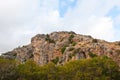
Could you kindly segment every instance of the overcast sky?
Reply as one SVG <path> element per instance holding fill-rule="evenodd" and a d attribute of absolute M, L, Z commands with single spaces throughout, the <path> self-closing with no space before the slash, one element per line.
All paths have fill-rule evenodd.
<path fill-rule="evenodd" d="M 103 39 L 109 41 L 119 41 L 120 39 L 120 0 L 0 0 L 0 53 L 5 52 L 11 50 L 16 47 L 23 45 L 29 44 L 30 42 L 31 37 L 39 33 L 41 34 L 45 33 L 49 33 L 55 31 L 63 31 L 61 30 L 68 31 L 73 31 L 80 34 L 84 34 L 93 36 L 95 38 Z"/>

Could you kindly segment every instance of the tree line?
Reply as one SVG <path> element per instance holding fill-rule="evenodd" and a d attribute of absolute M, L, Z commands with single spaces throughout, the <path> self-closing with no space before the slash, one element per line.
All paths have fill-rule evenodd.
<path fill-rule="evenodd" d="M 63 65 L 55 65 L 55 64 L 51 62 L 42 66 L 41 66 L 37 64 L 32 60 L 28 60 L 27 62 L 23 63 L 22 64 L 17 61 L 13 60 L 11 60 L 0 58 L 0 80 L 120 80 L 120 69 L 118 65 L 111 59 L 105 56 L 101 57 L 96 57 L 89 59 L 84 59 L 73 61 L 68 62 Z"/>

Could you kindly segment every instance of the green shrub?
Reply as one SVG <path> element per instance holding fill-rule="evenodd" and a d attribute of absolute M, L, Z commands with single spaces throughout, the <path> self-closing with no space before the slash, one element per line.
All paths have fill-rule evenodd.
<path fill-rule="evenodd" d="M 118 48 L 115 52 L 118 54 L 120 54 L 120 50 Z"/>
<path fill-rule="evenodd" d="M 47 33 L 45 40 L 49 42 L 50 43 L 55 43 L 55 41 L 51 39 L 50 38 L 48 34 Z"/>
<path fill-rule="evenodd" d="M 45 40 L 48 41 L 49 39 L 49 35 L 47 33 Z"/>
<path fill-rule="evenodd" d="M 116 43 L 120 46 L 120 42 Z"/>
<path fill-rule="evenodd" d="M 97 55 L 92 53 L 91 51 L 88 55 L 92 58 L 97 57 Z"/>
<path fill-rule="evenodd" d="M 55 41 L 51 39 L 50 38 L 49 43 L 55 43 Z"/>
<path fill-rule="evenodd" d="M 72 46 L 74 46 L 78 43 L 74 42 L 73 41 Z"/>
<path fill-rule="evenodd" d="M 74 36 L 72 33 L 69 38 L 69 42 L 72 43 L 73 42 L 72 38 L 73 40 Z"/>
<path fill-rule="evenodd" d="M 64 46 L 61 50 L 62 55 L 65 51 L 67 46 Z"/>
<path fill-rule="evenodd" d="M 51 61 L 55 64 L 57 64 L 59 60 L 59 57 L 57 57 Z"/>
<path fill-rule="evenodd" d="M 73 56 L 75 56 L 74 52 L 73 54 L 70 54 L 69 56 L 70 60 Z"/>
<path fill-rule="evenodd" d="M 92 41 L 93 43 L 97 43 L 99 41 L 97 39 L 93 39 Z"/>
<path fill-rule="evenodd" d="M 69 34 L 77 34 L 75 32 L 71 31 L 70 30 Z"/>
<path fill-rule="evenodd" d="M 79 53 L 80 49 L 80 48 L 76 49 L 75 49 L 73 53 L 75 53 L 73 54 Z"/>
<path fill-rule="evenodd" d="M 68 49 L 70 50 L 68 51 L 73 51 L 75 49 L 72 47 Z"/>
<path fill-rule="evenodd" d="M 17 61 L 12 60 L 2 59 L 0 59 L 0 80 L 120 80 L 120 67 L 111 59 L 105 56 L 101 56 L 103 57 L 96 57 L 89 59 L 76 60 L 72 61 L 69 62 L 64 64 L 63 66 L 59 65 L 56 66 L 55 64 L 57 64 L 59 60 L 59 57 L 57 57 L 52 61 L 55 63 L 51 63 L 53 62 L 41 66 L 37 64 L 32 60 L 29 60 L 23 64 L 19 64 L 15 62 Z M 73 54 L 72 53 L 70 57 L 69 55 L 69 58 L 72 58 Z"/>
<path fill-rule="evenodd" d="M 0 80 L 17 80 L 18 75 L 16 70 L 17 68 L 18 63 L 14 60 L 4 59 L 5 58 L 0 58 Z"/>

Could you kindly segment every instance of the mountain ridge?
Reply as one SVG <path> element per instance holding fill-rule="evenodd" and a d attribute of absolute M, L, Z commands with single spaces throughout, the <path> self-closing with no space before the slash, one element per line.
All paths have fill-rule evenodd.
<path fill-rule="evenodd" d="M 60 64 L 65 64 L 65 63 L 70 61 L 73 60 L 85 59 L 90 58 L 96 56 L 107 56 L 111 58 L 120 66 L 120 42 L 108 42 L 104 40 L 96 39 L 88 35 L 85 35 L 77 34 L 74 32 L 61 31 L 59 32 L 53 32 L 49 34 L 38 34 L 33 37 L 32 36 L 31 43 L 22 47 L 20 47 L 13 49 L 14 50 L 2 54 L 2 57 L 10 59 L 14 59 L 18 60 L 23 63 L 28 60 L 31 59 L 32 59 L 37 63 L 41 65 L 46 64 L 49 62 L 54 62 L 54 63 L 59 65 Z"/>

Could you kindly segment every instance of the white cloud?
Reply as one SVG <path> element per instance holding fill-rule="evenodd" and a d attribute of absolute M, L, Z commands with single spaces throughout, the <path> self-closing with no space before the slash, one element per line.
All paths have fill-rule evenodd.
<path fill-rule="evenodd" d="M 92 26 L 90 29 L 90 31 L 91 32 L 87 33 L 93 35 L 93 37 L 104 39 L 111 41 L 109 40 L 113 41 L 112 40 L 114 37 L 114 31 L 113 22 L 111 18 L 107 17 L 98 17 L 94 16 L 89 19 L 91 21 L 87 23 L 90 23 L 90 26 Z"/>
<path fill-rule="evenodd" d="M 31 23 L 33 19 L 34 21 L 34 16 L 37 14 L 34 12 L 37 12 L 37 2 L 35 2 L 39 0 L 33 0 L 35 1 L 31 0 L 0 0 L 0 38 L 1 36 L 0 45 L 0 52 L 3 52 L 11 49 L 18 46 L 23 44 L 28 43 L 28 39 L 30 39 L 30 36 L 29 36 L 25 34 L 22 33 L 26 33 L 25 32 L 33 29 L 30 28 L 32 28 Z"/>
<path fill-rule="evenodd" d="M 104 16 L 107 14 L 107 13 L 111 8 L 109 10 L 107 6 L 104 6 L 107 5 L 108 4 L 109 6 L 110 2 L 109 4 L 107 3 L 103 3 L 105 4 L 103 7 L 107 8 L 103 10 L 105 11 L 103 13 L 100 11 L 98 10 L 101 9 L 102 5 L 100 4 L 103 4 L 99 2 L 101 1 L 95 0 L 93 0 L 89 2 L 89 1 L 82 0 L 82 2 L 80 1 L 77 6 L 74 10 L 70 9 L 69 10 L 66 14 L 62 22 L 61 26 L 65 26 L 63 27 L 67 26 L 68 28 L 66 29 L 73 30 L 78 33 L 91 35 L 96 38 L 104 39 L 109 41 L 113 41 L 112 40 L 114 36 L 114 31 L 113 20 L 109 17 Z M 112 6 L 113 8 L 113 5 Z"/>
<path fill-rule="evenodd" d="M 0 0 L 0 38 L 1 36 L 0 45 L 0 52 L 4 52 L 12 49 L 20 45 L 27 44 L 29 43 L 31 37 L 38 33 L 49 33 L 53 31 L 65 30 L 66 31 L 74 31 L 81 34 L 89 34 L 97 38 L 99 38 L 111 41 L 114 37 L 114 31 L 115 33 L 114 26 L 115 21 L 111 18 L 106 16 L 107 13 L 115 6 L 119 6 L 120 1 L 119 0 L 115 1 L 111 0 L 78 0 L 76 7 L 68 9 L 66 14 L 61 18 L 59 14 L 58 8 L 59 0 L 4 0 Z M 72 3 L 73 0 L 71 0 Z"/>

